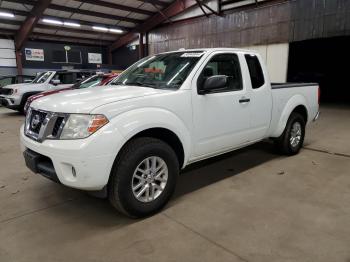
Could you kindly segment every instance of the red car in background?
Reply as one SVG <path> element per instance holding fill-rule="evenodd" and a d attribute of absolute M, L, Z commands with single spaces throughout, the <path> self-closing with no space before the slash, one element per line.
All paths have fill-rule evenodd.
<path fill-rule="evenodd" d="M 120 74 L 114 73 L 109 73 L 105 74 L 97 74 L 90 77 L 79 82 L 68 88 L 66 88 L 58 90 L 46 91 L 29 97 L 24 107 L 24 113 L 26 114 L 27 110 L 32 102 L 37 99 L 46 96 L 53 94 L 61 93 L 62 92 L 75 89 L 81 89 L 96 86 L 102 86 L 106 85 L 112 80 L 118 76 Z"/>

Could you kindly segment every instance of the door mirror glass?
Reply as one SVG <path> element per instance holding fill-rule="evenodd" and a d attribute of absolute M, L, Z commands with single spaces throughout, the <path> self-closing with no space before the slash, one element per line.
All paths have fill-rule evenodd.
<path fill-rule="evenodd" d="M 201 89 L 200 90 L 201 92 L 199 93 L 204 94 L 209 93 L 213 91 L 219 90 L 226 87 L 228 83 L 228 77 L 224 75 L 216 75 L 214 76 L 208 77 L 205 81 Z"/>

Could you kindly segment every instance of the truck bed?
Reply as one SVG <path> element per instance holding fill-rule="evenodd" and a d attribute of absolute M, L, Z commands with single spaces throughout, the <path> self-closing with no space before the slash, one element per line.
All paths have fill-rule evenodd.
<path fill-rule="evenodd" d="M 307 123 L 309 123 L 313 120 L 316 115 L 318 111 L 318 83 L 271 83 L 273 106 L 270 129 L 270 137 L 276 137 L 280 136 L 284 129 L 284 125 L 287 121 L 291 110 L 295 108 L 295 104 L 300 104 L 305 105 L 308 115 Z"/>
<path fill-rule="evenodd" d="M 271 83 L 271 87 L 272 89 L 289 88 L 301 87 L 312 86 L 318 86 L 318 84 L 316 83 L 295 83 L 287 82 L 285 83 Z"/>

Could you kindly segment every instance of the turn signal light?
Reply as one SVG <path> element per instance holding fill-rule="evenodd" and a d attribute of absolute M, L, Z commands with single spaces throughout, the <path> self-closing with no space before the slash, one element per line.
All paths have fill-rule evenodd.
<path fill-rule="evenodd" d="M 92 134 L 92 133 L 96 132 L 99 128 L 103 127 L 104 125 L 108 123 L 108 119 L 105 116 L 101 115 L 96 115 L 92 120 L 90 126 L 88 128 L 88 132 Z"/>

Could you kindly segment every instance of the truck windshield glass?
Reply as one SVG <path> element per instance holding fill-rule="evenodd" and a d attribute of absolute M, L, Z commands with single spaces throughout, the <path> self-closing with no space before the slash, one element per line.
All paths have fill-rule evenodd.
<path fill-rule="evenodd" d="M 35 79 L 31 82 L 37 84 L 39 83 L 43 83 L 47 81 L 46 80 L 50 77 L 50 75 L 53 73 L 51 72 L 43 72 L 41 73 L 35 77 Z"/>
<path fill-rule="evenodd" d="M 178 89 L 186 79 L 191 71 L 203 54 L 203 52 L 177 52 L 175 53 L 162 54 L 145 58 L 135 64 L 128 69 L 113 82 L 111 82 L 111 85 L 133 85 L 163 89 Z"/>

